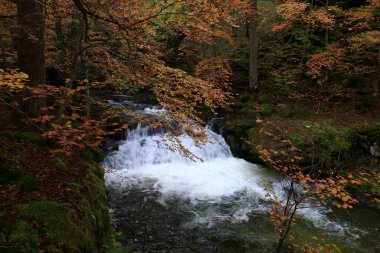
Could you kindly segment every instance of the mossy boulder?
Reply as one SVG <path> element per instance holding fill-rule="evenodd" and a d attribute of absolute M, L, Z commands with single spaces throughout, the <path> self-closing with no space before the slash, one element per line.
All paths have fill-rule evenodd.
<path fill-rule="evenodd" d="M 307 163 L 314 158 L 314 162 L 318 162 L 325 166 L 322 166 L 327 169 L 337 164 L 338 161 L 350 155 L 353 147 L 353 137 L 354 131 L 350 128 L 345 128 L 339 129 L 332 126 L 327 123 L 315 124 L 308 122 L 304 122 L 303 127 L 290 136 L 295 145 L 301 148 L 305 163 Z"/>
<path fill-rule="evenodd" d="M 33 132 L 24 132 L 20 134 L 20 138 L 31 142 L 35 144 L 37 144 L 41 145 L 46 143 L 46 139 L 44 137 L 37 133 Z"/>
<path fill-rule="evenodd" d="M 80 228 L 73 222 L 71 214 L 64 206 L 54 201 L 41 201 L 30 204 L 19 205 L 18 208 L 21 214 L 31 219 L 36 223 L 40 225 L 40 237 L 46 237 L 50 245 L 46 247 L 52 252 L 91 252 L 88 250 L 95 250 L 95 248 L 91 247 L 91 243 L 81 232 Z"/>
<path fill-rule="evenodd" d="M 110 235 L 110 221 L 103 176 L 105 171 L 99 166 L 91 162 L 88 167 L 86 174 L 82 180 L 68 185 L 74 190 L 77 201 L 75 206 L 79 208 L 73 208 L 72 204 L 60 203 L 53 200 L 45 200 L 24 204 L 18 205 L 18 209 L 21 219 L 13 227 L 10 231 L 8 238 L 12 243 L 12 247 L 18 252 L 35 253 L 41 246 L 42 241 L 44 245 L 43 248 L 48 252 L 73 253 L 86 252 L 90 253 L 99 251 L 107 241 Z"/>
<path fill-rule="evenodd" d="M 245 131 L 251 128 L 255 125 L 255 120 L 254 118 L 250 118 L 248 119 L 230 119 L 225 121 L 224 126 L 224 130 L 226 134 L 232 134 L 238 137 L 238 138 L 243 135 Z"/>
<path fill-rule="evenodd" d="M 95 236 L 97 242 L 102 243 L 105 238 L 109 235 L 110 229 L 110 221 L 109 212 L 107 204 L 107 199 L 103 176 L 105 171 L 99 166 L 92 166 L 88 171 L 84 180 L 81 186 L 78 190 L 78 195 L 82 196 L 80 205 L 85 212 L 85 220 L 90 230 Z"/>
<path fill-rule="evenodd" d="M 87 164 L 88 168 L 96 175 L 100 178 L 103 178 L 105 172 L 103 167 L 98 165 L 98 164 L 94 162 L 90 162 L 88 163 Z"/>

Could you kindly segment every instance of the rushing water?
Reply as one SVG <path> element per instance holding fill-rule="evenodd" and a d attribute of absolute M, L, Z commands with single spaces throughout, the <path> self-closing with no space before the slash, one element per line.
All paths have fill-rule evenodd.
<path fill-rule="evenodd" d="M 117 151 L 111 152 L 105 160 L 104 165 L 108 169 L 105 177 L 109 192 L 110 204 L 127 244 L 133 244 L 142 252 L 265 252 L 270 249 L 275 241 L 273 234 L 273 227 L 267 216 L 268 207 L 264 185 L 270 182 L 274 185 L 278 195 L 282 194 L 278 176 L 272 171 L 233 156 L 223 137 L 208 128 L 206 132 L 209 142 L 199 148 L 191 137 L 184 135 L 178 136 L 184 146 L 203 161 L 193 161 L 179 152 L 174 152 L 168 149 L 166 132 L 149 127 L 138 125 L 136 129 L 127 132 L 125 141 L 121 143 Z M 327 208 L 314 207 L 300 210 L 296 223 L 293 227 L 292 234 L 295 238 L 295 243 L 302 245 L 307 244 L 314 247 L 318 244 L 334 243 L 345 252 L 380 252 L 379 241 L 379 227 L 378 213 L 374 210 L 358 208 L 352 211 L 333 211 Z M 166 111 L 155 108 L 146 108 L 139 113 L 150 115 L 159 112 L 161 116 Z"/>

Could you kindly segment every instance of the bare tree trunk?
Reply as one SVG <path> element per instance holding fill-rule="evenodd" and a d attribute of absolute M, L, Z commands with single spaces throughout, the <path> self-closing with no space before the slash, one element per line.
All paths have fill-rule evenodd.
<path fill-rule="evenodd" d="M 45 56 L 44 33 L 45 27 L 44 6 L 39 0 L 16 0 L 14 1 L 17 5 L 18 23 L 17 33 L 15 39 L 15 45 L 17 53 L 17 57 L 18 65 L 21 71 L 29 75 L 29 80 L 28 84 L 31 86 L 35 86 L 46 83 Z M 45 105 L 45 100 L 39 99 L 31 102 L 29 110 L 36 115 L 40 115 L 40 108 Z"/>
<path fill-rule="evenodd" d="M 252 89 L 257 89 L 258 87 L 258 77 L 257 79 L 258 71 L 257 72 L 258 64 L 258 33 L 257 29 L 258 23 L 257 0 L 252 0 L 252 8 L 253 12 L 250 18 L 250 25 L 249 29 L 250 35 L 250 56 L 249 77 L 249 87 Z"/>

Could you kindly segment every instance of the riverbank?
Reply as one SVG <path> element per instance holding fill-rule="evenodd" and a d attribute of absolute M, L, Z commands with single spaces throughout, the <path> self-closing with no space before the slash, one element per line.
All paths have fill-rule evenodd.
<path fill-rule="evenodd" d="M 110 240 L 111 232 L 109 213 L 103 177 L 104 173 L 103 169 L 99 164 L 104 157 L 99 149 L 89 148 L 83 152 L 72 157 L 52 157 L 48 149 L 53 144 L 37 133 L 29 130 L 20 131 L 21 127 L 15 128 L 8 124 L 0 133 L 0 221 L 2 225 L 0 229 L 0 252 L 14 253 L 31 252 L 102 252 Z"/>
<path fill-rule="evenodd" d="M 281 89 L 277 90 L 269 90 L 264 88 L 259 92 L 240 92 L 244 95 L 237 95 L 234 105 L 222 112 L 225 118 L 220 127 L 222 132 L 234 155 L 255 163 L 265 164 L 258 153 L 257 146 L 261 145 L 265 148 L 278 148 L 277 144 L 263 132 L 274 132 L 283 139 L 289 140 L 296 146 L 301 149 L 302 161 L 300 165 L 307 168 L 317 168 L 322 173 L 333 173 L 344 176 L 351 174 L 355 177 L 360 177 L 360 173 L 367 173 L 374 176 L 360 187 L 352 188 L 351 192 L 360 200 L 361 204 L 369 205 L 376 208 L 380 208 L 380 181 L 379 177 L 380 159 L 379 145 L 380 141 L 380 99 L 376 95 L 355 93 L 332 97 L 328 94 L 314 93 L 306 89 L 303 93 Z"/>

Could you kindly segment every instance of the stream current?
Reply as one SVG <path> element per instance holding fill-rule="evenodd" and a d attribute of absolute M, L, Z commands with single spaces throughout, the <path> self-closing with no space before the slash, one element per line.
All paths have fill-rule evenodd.
<path fill-rule="evenodd" d="M 279 176 L 272 171 L 233 156 L 223 137 L 207 127 L 206 132 L 209 142 L 199 148 L 192 138 L 185 134 L 178 136 L 182 144 L 193 154 L 202 159 L 194 162 L 179 151 L 175 152 L 169 149 L 165 132 L 146 126 L 138 125 L 135 129 L 127 131 L 125 140 L 119 143 L 118 150 L 109 153 L 104 162 L 106 170 L 105 180 L 109 191 L 110 208 L 117 221 L 118 228 L 122 233 L 122 242 L 133 246 L 141 252 L 261 252 L 269 252 L 275 242 L 273 226 L 268 217 L 269 205 L 266 200 L 265 184 L 271 183 L 279 197 L 283 194 Z M 313 247 L 333 243 L 344 252 L 380 252 L 379 239 L 379 221 L 378 212 L 368 208 L 358 207 L 353 210 L 334 210 L 324 207 L 306 207 L 299 210 L 296 222 L 292 227 L 291 234 L 294 239 L 292 243 Z M 132 104 L 138 113 L 146 116 L 161 115 L 169 113 L 163 109 L 124 102 L 130 106 Z M 124 104 L 115 101 L 109 103 Z"/>

